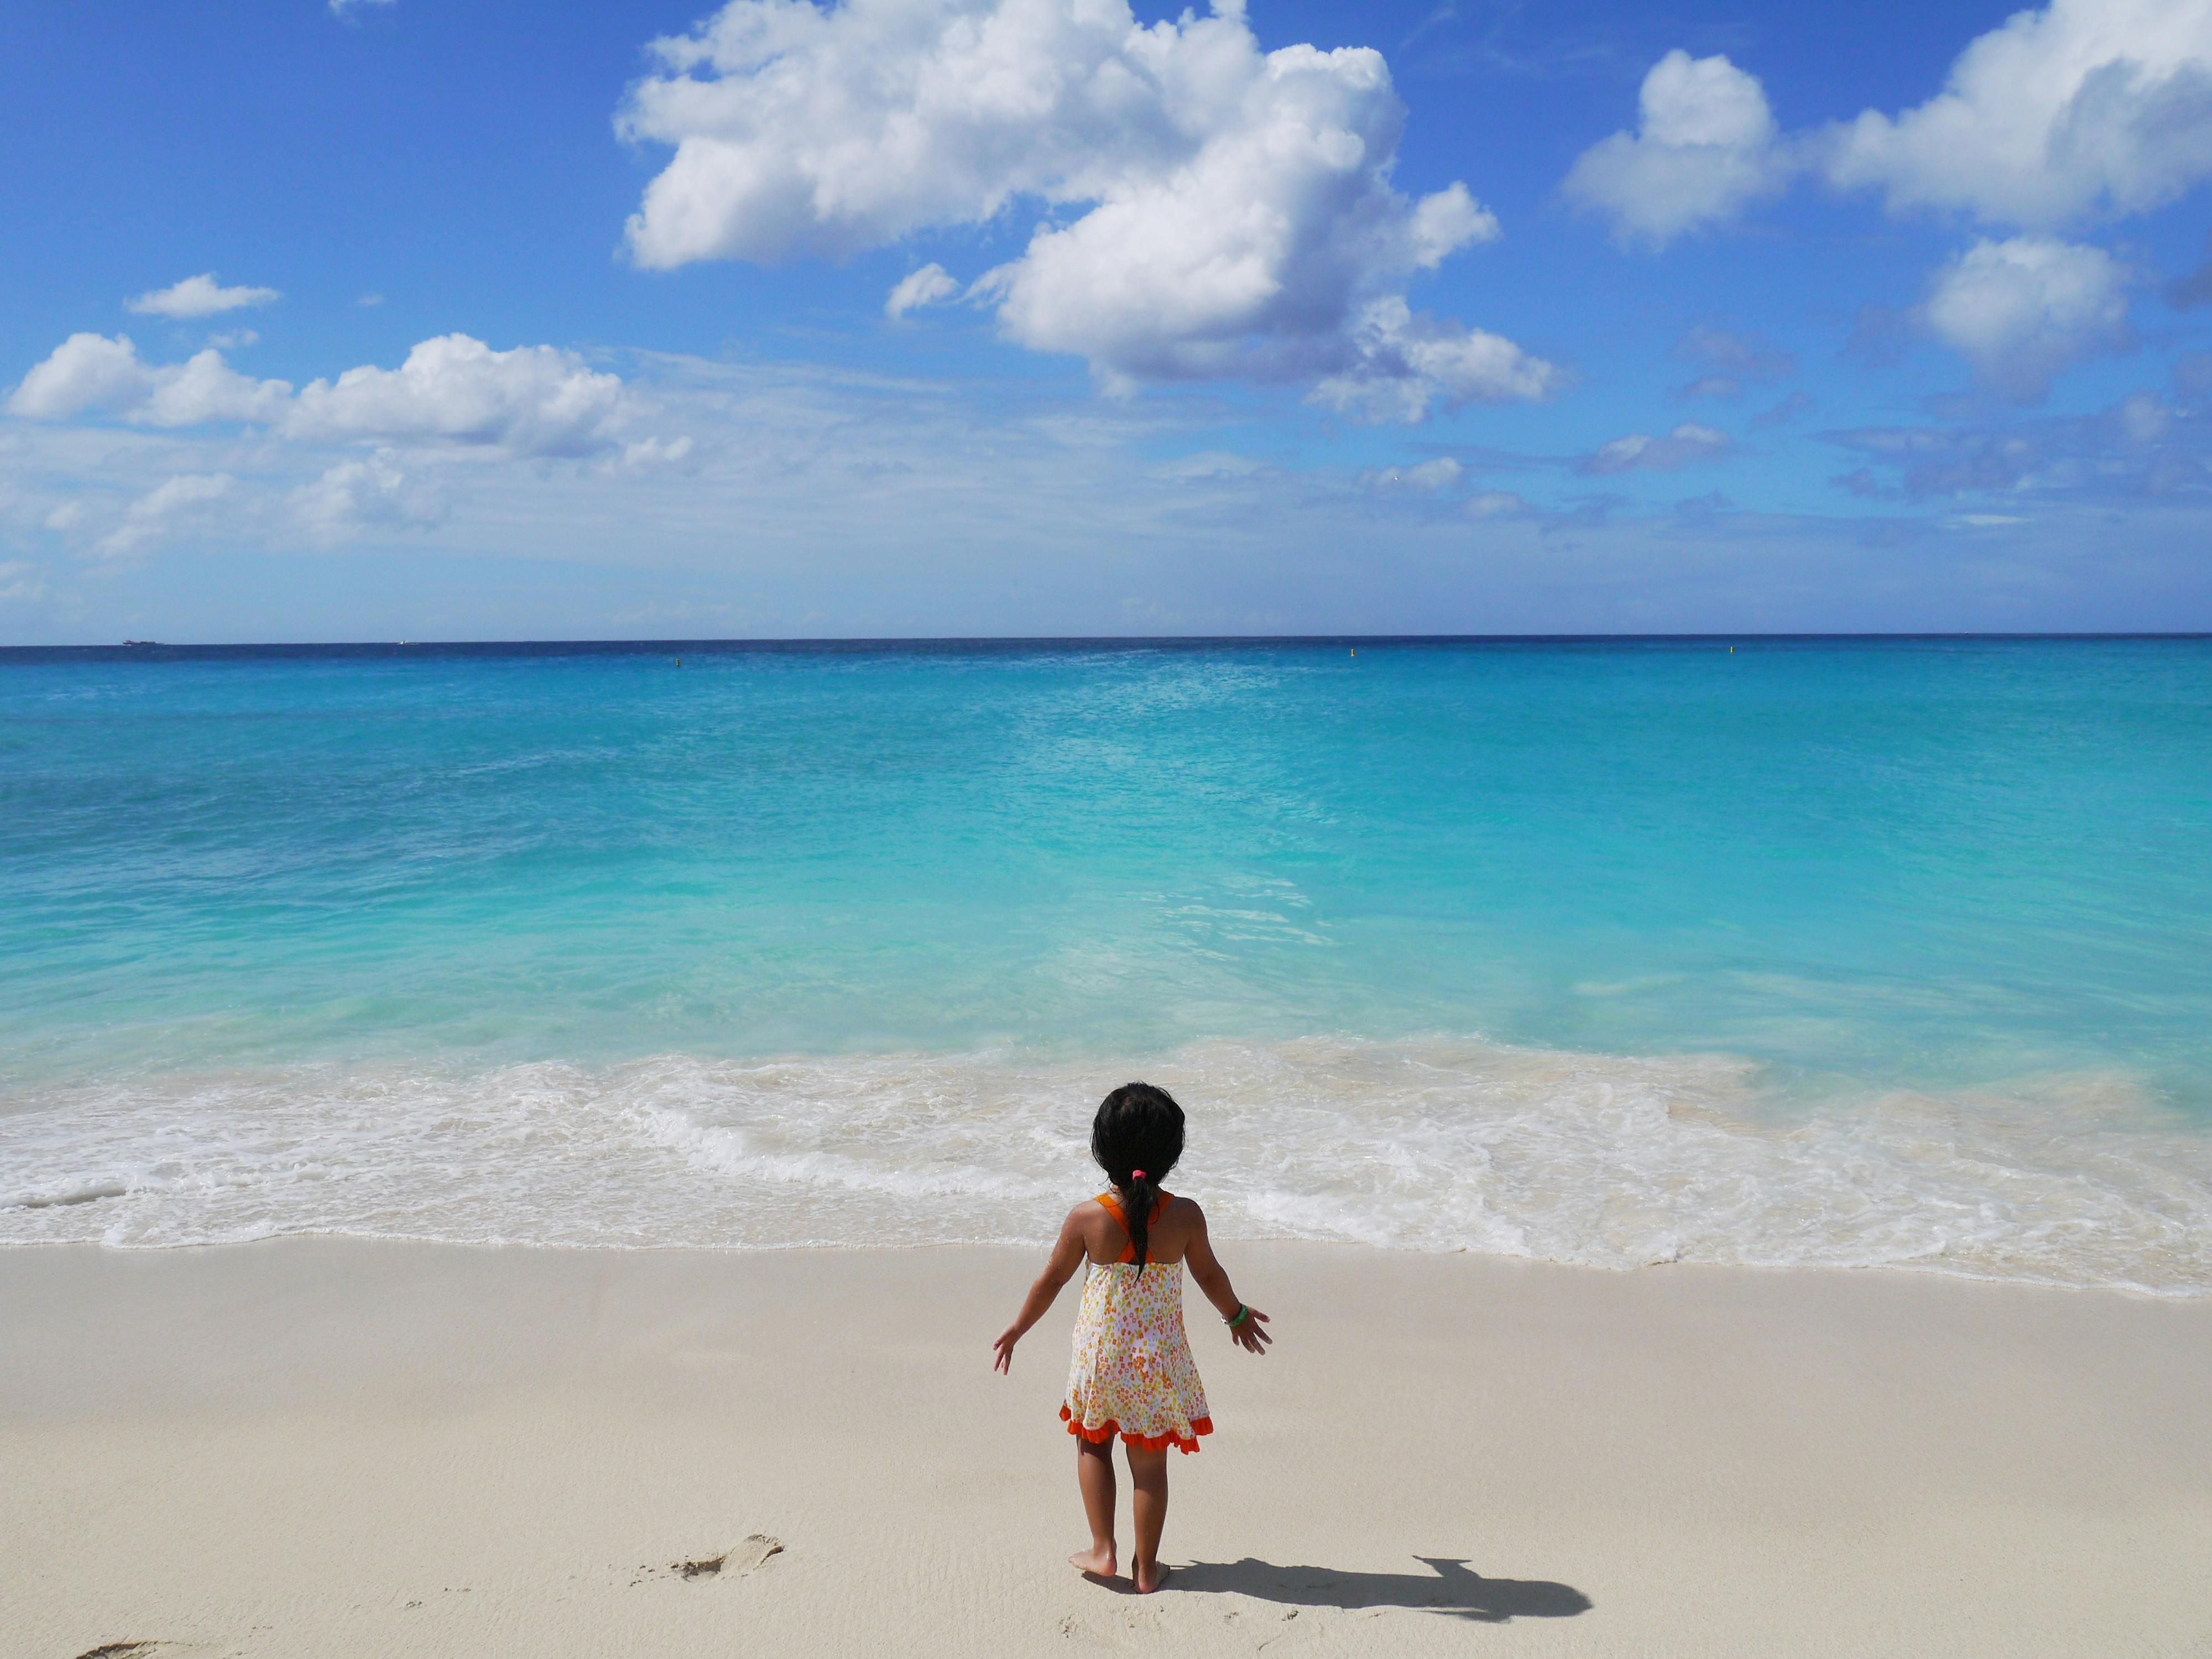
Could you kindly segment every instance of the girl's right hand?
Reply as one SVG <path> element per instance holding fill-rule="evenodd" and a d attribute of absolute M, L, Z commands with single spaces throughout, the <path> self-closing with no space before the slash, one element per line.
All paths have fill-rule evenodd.
<path fill-rule="evenodd" d="M 1267 1322 L 1268 1316 L 1246 1304 L 1246 1319 L 1231 1328 L 1231 1338 L 1241 1346 L 1255 1354 L 1263 1354 L 1273 1338 L 1261 1328 Z"/>

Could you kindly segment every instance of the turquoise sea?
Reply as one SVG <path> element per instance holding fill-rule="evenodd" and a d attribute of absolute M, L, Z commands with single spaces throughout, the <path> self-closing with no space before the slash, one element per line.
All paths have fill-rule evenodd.
<path fill-rule="evenodd" d="M 1902 1266 L 2186 1294 L 2212 1292 L 2212 640 L 1759 640 L 410 647 L 0 652 L 0 1241 L 171 1245 L 296 1231 L 569 1244 L 784 1244 L 1039 1238 L 1092 1183 L 1081 1145 L 1097 1096 L 1136 1075 L 1174 1088 L 1194 1119 L 1180 1186 L 1206 1201 L 1218 1229 L 1620 1266 L 1677 1261 Z"/>

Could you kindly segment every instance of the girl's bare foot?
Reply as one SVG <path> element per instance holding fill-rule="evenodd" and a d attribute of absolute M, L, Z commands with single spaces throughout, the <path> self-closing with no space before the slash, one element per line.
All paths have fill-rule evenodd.
<path fill-rule="evenodd" d="M 1170 1575 L 1170 1568 L 1156 1561 L 1150 1564 L 1138 1563 L 1132 1572 L 1136 1592 L 1141 1595 L 1151 1594 L 1158 1589 Z"/>
<path fill-rule="evenodd" d="M 1115 1577 L 1117 1571 L 1117 1561 L 1114 1548 L 1109 1545 L 1074 1553 L 1068 1558 L 1072 1565 L 1086 1574 L 1109 1578 Z"/>

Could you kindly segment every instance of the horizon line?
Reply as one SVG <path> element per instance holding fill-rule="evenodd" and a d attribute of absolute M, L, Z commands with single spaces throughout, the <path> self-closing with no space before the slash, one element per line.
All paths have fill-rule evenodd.
<path fill-rule="evenodd" d="M 1731 642 L 1801 643 L 1838 642 L 2107 641 L 2212 640 L 2212 630 L 1990 630 L 1714 631 L 1638 633 L 1089 635 L 863 635 L 325 641 L 137 641 L 0 646 L 0 659 L 41 655 L 100 653 L 140 657 L 151 653 L 434 653 L 440 652 L 558 651 L 640 652 L 829 649 L 1086 647 L 1108 648 L 1296 646 L 1545 645 Z"/>

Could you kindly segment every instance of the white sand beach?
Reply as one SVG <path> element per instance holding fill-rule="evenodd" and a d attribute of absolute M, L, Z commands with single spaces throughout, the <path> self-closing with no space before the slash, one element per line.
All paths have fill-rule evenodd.
<path fill-rule="evenodd" d="M 1229 1246 L 1240 1291 L 1273 1314 L 1280 1342 L 1264 1361 L 1234 1353 L 1200 1310 L 1191 1326 L 1220 1430 L 1196 1457 L 1174 1460 L 1166 1589 L 1143 1599 L 1079 1580 L 1063 1559 L 1083 1540 L 1068 1439 L 1055 1418 L 1073 1295 L 1022 1346 L 1011 1381 L 990 1374 L 988 1349 L 1037 1258 L 1003 1248 L 739 1253 L 564 1251 L 292 1239 L 185 1251 L 31 1247 L 0 1253 L 0 1628 L 9 1656 L 316 1656 L 975 1654 L 2190 1655 L 2212 1654 L 2212 1305 L 1911 1275 L 1669 1267 L 1628 1273 L 1323 1246 Z"/>

